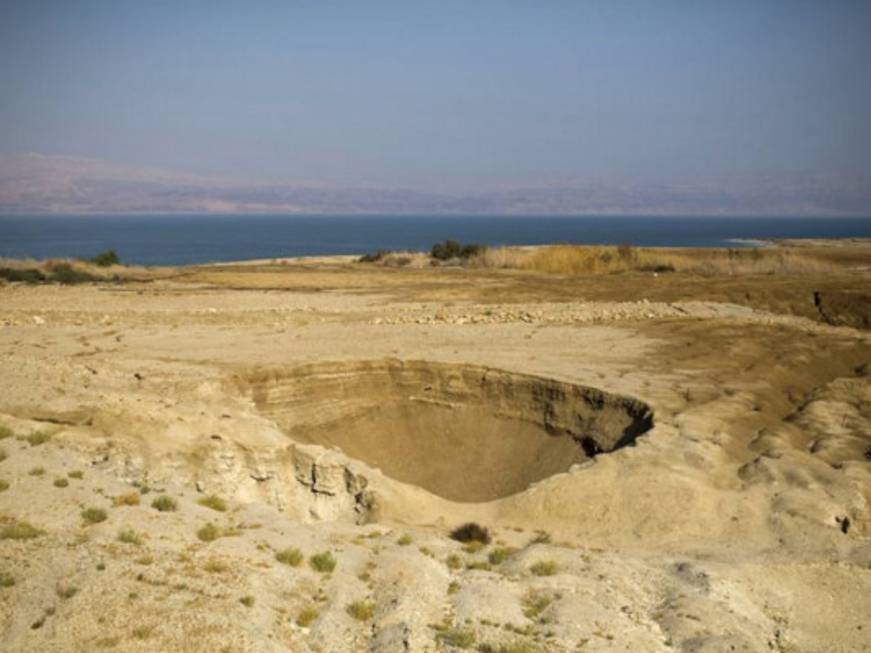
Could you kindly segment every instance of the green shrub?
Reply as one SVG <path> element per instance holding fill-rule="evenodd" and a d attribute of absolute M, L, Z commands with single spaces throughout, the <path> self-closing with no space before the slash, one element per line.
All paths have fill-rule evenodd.
<path fill-rule="evenodd" d="M 0 479 L 0 492 L 6 491 L 10 487 L 9 482 L 3 479 Z"/>
<path fill-rule="evenodd" d="M 300 611 L 296 619 L 297 625 L 301 627 L 307 627 L 319 617 L 319 611 L 313 607 L 309 606 Z"/>
<path fill-rule="evenodd" d="M 69 483 L 67 479 L 62 477 L 58 477 L 53 481 L 53 485 L 58 488 L 64 488 L 68 487 Z"/>
<path fill-rule="evenodd" d="M 311 556 L 309 560 L 311 567 L 315 570 L 322 573 L 330 573 L 335 569 L 337 562 L 333 555 L 329 552 L 323 552 Z"/>
<path fill-rule="evenodd" d="M 202 498 L 197 501 L 199 505 L 210 508 L 216 511 L 223 512 L 227 510 L 226 502 L 221 498 L 215 495 L 210 495 Z"/>
<path fill-rule="evenodd" d="M 68 477 L 71 478 L 79 480 L 83 478 L 84 474 L 84 472 L 80 470 L 73 470 L 68 473 Z"/>
<path fill-rule="evenodd" d="M 447 260 L 459 258 L 462 259 L 467 259 L 483 251 L 487 247 L 477 244 L 463 244 L 458 241 L 449 239 L 439 243 L 434 244 L 431 249 L 431 256 L 438 260 Z"/>
<path fill-rule="evenodd" d="M 456 541 L 465 542 L 479 542 L 486 545 L 490 543 L 491 537 L 487 528 L 483 527 L 478 524 L 473 522 L 469 522 L 455 529 L 450 533 L 450 537 Z"/>
<path fill-rule="evenodd" d="M 471 647 L 475 644 L 475 638 L 474 631 L 458 628 L 452 628 L 442 632 L 437 635 L 437 639 L 445 645 L 463 649 L 467 649 Z"/>
<path fill-rule="evenodd" d="M 408 534 L 404 534 L 397 540 L 397 544 L 401 546 L 405 546 L 409 545 L 413 542 L 413 538 Z"/>
<path fill-rule="evenodd" d="M 300 565 L 304 558 L 303 554 L 299 549 L 293 548 L 287 548 L 277 552 L 276 551 L 275 558 L 278 562 L 294 567 L 296 567 Z"/>
<path fill-rule="evenodd" d="M 364 263 L 368 263 L 377 262 L 381 260 L 391 253 L 390 250 L 380 249 L 373 254 L 365 254 L 358 258 L 358 262 Z"/>
<path fill-rule="evenodd" d="M 14 436 L 14 431 L 5 425 L 0 425 L 0 441 Z"/>
<path fill-rule="evenodd" d="M 6 588 L 7 587 L 11 587 L 15 585 L 15 581 L 14 577 L 10 574 L 6 572 L 0 572 L 0 587 Z"/>
<path fill-rule="evenodd" d="M 173 511 L 177 511 L 177 503 L 175 499 L 167 495 L 162 495 L 157 497 L 152 501 L 151 506 L 157 510 L 162 512 Z"/>
<path fill-rule="evenodd" d="M 36 538 L 44 534 L 44 531 L 33 526 L 29 522 L 14 520 L 10 523 L 5 524 L 0 532 L 0 539 L 24 540 Z"/>
<path fill-rule="evenodd" d="M 559 565 L 556 561 L 550 560 L 538 561 L 530 567 L 530 571 L 537 576 L 551 576 L 556 574 L 559 570 Z"/>
<path fill-rule="evenodd" d="M 19 269 L 3 267 L 0 270 L 0 278 L 4 279 L 11 282 L 23 282 L 33 284 L 43 282 L 47 279 L 41 271 L 32 268 L 26 269 Z"/>
<path fill-rule="evenodd" d="M 141 535 L 132 529 L 123 529 L 119 531 L 118 538 L 120 542 L 136 545 L 141 545 L 143 540 Z"/>
<path fill-rule="evenodd" d="M 462 561 L 457 554 L 451 554 L 446 558 L 445 562 L 448 568 L 454 570 L 462 568 Z"/>
<path fill-rule="evenodd" d="M 348 614 L 358 621 L 367 621 L 373 618 L 375 613 L 375 606 L 372 602 L 364 601 L 355 601 L 347 606 L 346 610 Z"/>
<path fill-rule="evenodd" d="M 47 433 L 43 431 L 34 431 L 24 438 L 31 446 L 38 446 L 43 444 L 49 440 L 51 436 Z"/>
<path fill-rule="evenodd" d="M 199 539 L 205 542 L 210 542 L 215 540 L 223 535 L 223 529 L 213 523 L 209 522 L 197 531 L 197 535 Z"/>
<path fill-rule="evenodd" d="M 81 515 L 84 520 L 92 524 L 100 523 L 106 520 L 108 515 L 107 515 L 106 511 L 100 508 L 90 507 L 81 512 Z"/>
<path fill-rule="evenodd" d="M 550 606 L 554 599 L 552 595 L 540 591 L 532 590 L 526 593 L 521 601 L 524 614 L 528 619 L 535 620 Z"/>
<path fill-rule="evenodd" d="M 255 597 L 251 596 L 252 595 L 248 595 L 240 598 L 239 600 L 242 605 L 249 608 L 254 606 L 255 602 Z"/>
<path fill-rule="evenodd" d="M 121 262 L 119 256 L 112 248 L 96 255 L 88 261 L 100 267 L 108 267 L 114 265 L 119 265 Z"/>
<path fill-rule="evenodd" d="M 28 473 L 29 475 L 34 476 L 41 476 L 45 474 L 45 468 L 40 466 L 41 467 L 35 467 L 30 469 Z"/>
<path fill-rule="evenodd" d="M 488 559 L 491 564 L 496 565 L 502 564 L 506 560 L 517 550 L 511 547 L 498 547 L 491 551 L 488 556 Z"/>
<path fill-rule="evenodd" d="M 101 279 L 82 270 L 75 269 L 70 263 L 58 263 L 51 266 L 51 279 L 54 281 L 64 285 L 72 285 L 82 283 L 98 281 Z"/>

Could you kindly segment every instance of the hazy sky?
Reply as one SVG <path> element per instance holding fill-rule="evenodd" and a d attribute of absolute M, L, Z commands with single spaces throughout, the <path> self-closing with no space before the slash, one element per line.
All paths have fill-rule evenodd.
<path fill-rule="evenodd" d="M 85 156 L 205 174 L 271 180 L 304 180 L 442 189 L 585 179 L 634 182 L 687 180 L 728 175 L 805 172 L 839 176 L 871 175 L 871 2 L 839 0 L 546 1 L 347 1 L 78 1 L 0 0 L 0 150 Z"/>

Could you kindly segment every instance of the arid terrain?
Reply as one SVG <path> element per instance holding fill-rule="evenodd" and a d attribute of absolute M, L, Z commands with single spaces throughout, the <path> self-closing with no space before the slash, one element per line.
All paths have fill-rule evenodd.
<path fill-rule="evenodd" d="M 837 653 L 871 649 L 871 241 L 794 241 L 751 252 L 559 248 L 490 252 L 463 263 L 433 266 L 425 255 L 387 255 L 367 264 L 350 257 L 263 261 L 178 268 L 86 268 L 99 278 L 78 283 L 0 281 L 0 651 L 291 651 L 300 653 L 458 651 L 512 653 L 596 651 Z M 456 541 L 450 532 L 469 521 L 486 528 L 490 536 Z M 6 262 L 3 268 L 51 270 L 51 263 Z"/>

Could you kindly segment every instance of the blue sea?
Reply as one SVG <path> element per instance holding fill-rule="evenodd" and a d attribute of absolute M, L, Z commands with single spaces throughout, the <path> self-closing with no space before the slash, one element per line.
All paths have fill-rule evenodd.
<path fill-rule="evenodd" d="M 488 245 L 529 245 L 554 243 L 605 244 L 630 243 L 637 246 L 726 247 L 752 246 L 756 240 L 787 238 L 820 238 L 871 237 L 871 218 L 799 218 L 612 216 L 445 216 L 421 215 L 396 216 L 208 215 L 121 215 L 29 216 L 0 216 L 0 256 L 20 258 L 88 257 L 107 249 L 115 249 L 124 262 L 148 265 L 168 265 L 329 254 L 361 254 L 381 249 L 428 250 L 433 243 L 449 238 Z"/>

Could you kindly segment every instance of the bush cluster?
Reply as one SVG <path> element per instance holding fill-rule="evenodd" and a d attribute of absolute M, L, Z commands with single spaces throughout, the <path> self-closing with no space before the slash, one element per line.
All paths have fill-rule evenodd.
<path fill-rule="evenodd" d="M 431 256 L 436 259 L 444 261 L 452 259 L 467 259 L 482 252 L 486 248 L 483 245 L 470 243 L 464 244 L 455 240 L 449 239 L 442 242 L 434 244 L 431 249 Z"/>

